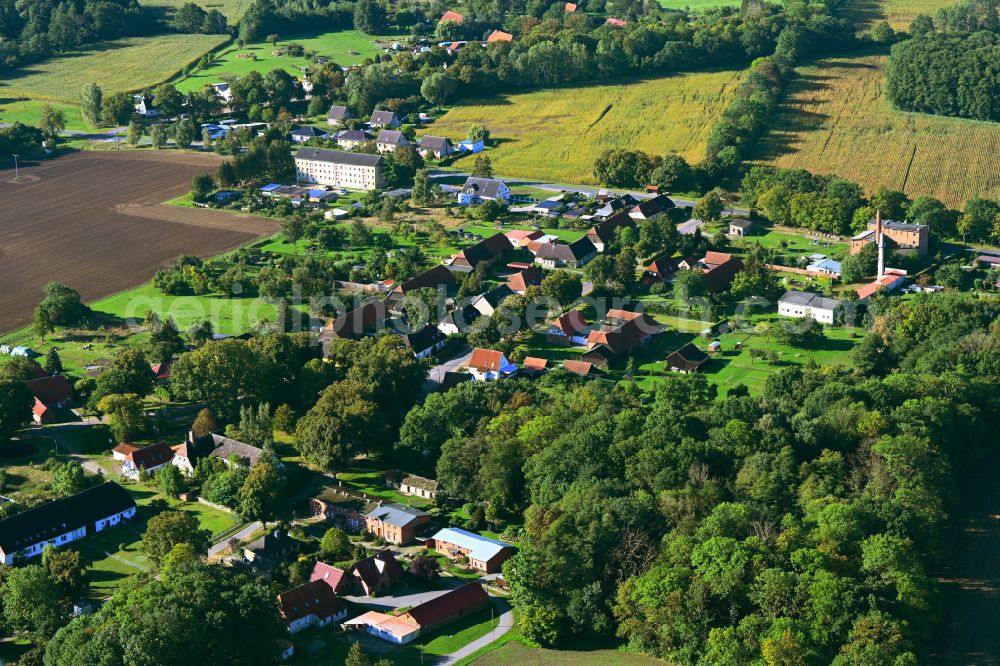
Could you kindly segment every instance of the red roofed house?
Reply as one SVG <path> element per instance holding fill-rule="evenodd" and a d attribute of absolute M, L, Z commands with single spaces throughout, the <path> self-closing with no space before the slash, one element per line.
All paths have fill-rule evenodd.
<path fill-rule="evenodd" d="M 310 582 L 321 581 L 328 585 L 336 594 L 348 594 L 352 590 L 353 582 L 347 571 L 322 562 L 317 562 L 314 566 L 313 570 L 310 576 Z"/>
<path fill-rule="evenodd" d="M 387 592 L 403 575 L 404 571 L 390 550 L 383 550 L 375 555 L 360 560 L 352 566 L 349 573 L 351 580 L 349 584 L 360 590 L 366 595 L 370 596 Z"/>
<path fill-rule="evenodd" d="M 465 249 L 450 259 L 448 265 L 453 270 L 465 273 L 473 272 L 480 263 L 489 266 L 498 260 L 507 252 L 513 250 L 513 246 L 507 237 L 500 232 Z"/>
<path fill-rule="evenodd" d="M 709 251 L 699 263 L 700 268 L 705 275 L 705 284 L 709 293 L 716 294 L 728 290 L 731 286 L 734 277 L 743 267 L 743 263 L 739 258 L 727 253 Z"/>
<path fill-rule="evenodd" d="M 500 41 L 509 42 L 513 41 L 513 36 L 509 33 L 498 30 L 494 30 L 487 38 L 487 43 L 499 42 Z"/>
<path fill-rule="evenodd" d="M 463 23 L 463 15 L 453 11 L 449 10 L 444 13 L 439 21 L 441 23 L 448 21 L 459 23 Z"/>
<path fill-rule="evenodd" d="M 644 279 L 649 282 L 657 282 L 662 281 L 672 275 L 680 268 L 677 260 L 667 253 L 663 253 L 654 258 L 649 265 L 644 268 Z"/>
<path fill-rule="evenodd" d="M 609 25 L 620 27 L 625 27 L 627 24 L 627 22 L 623 20 L 615 18 L 608 18 L 605 23 Z"/>
<path fill-rule="evenodd" d="M 508 276 L 507 285 L 514 292 L 518 294 L 523 295 L 528 288 L 532 286 L 540 286 L 543 275 L 541 270 L 534 265 L 517 273 Z"/>
<path fill-rule="evenodd" d="M 576 11 L 577 9 L 577 5 L 576 3 L 572 3 L 566 2 L 564 6 L 565 12 L 568 13 L 572 13 Z"/>
<path fill-rule="evenodd" d="M 543 372 L 547 369 L 548 361 L 547 359 L 536 357 L 525 357 L 522 363 L 521 369 L 523 374 L 530 375 L 537 375 Z"/>
<path fill-rule="evenodd" d="M 888 268 L 881 277 L 869 284 L 865 285 L 857 290 L 858 300 L 863 300 L 869 298 L 880 290 L 892 290 L 898 288 L 905 280 L 907 274 L 905 270 Z"/>
<path fill-rule="evenodd" d="M 26 385 L 36 399 L 33 408 L 33 419 L 38 423 L 42 424 L 53 423 L 58 417 L 58 410 L 68 406 L 73 401 L 73 389 L 66 377 L 61 375 L 43 377 L 26 381 Z"/>
<path fill-rule="evenodd" d="M 175 454 L 173 450 L 165 441 L 145 447 L 136 449 L 125 453 L 125 459 L 122 464 L 121 471 L 122 475 L 137 481 L 143 468 L 147 474 L 152 474 L 164 466 L 171 463 Z"/>
<path fill-rule="evenodd" d="M 289 634 L 294 634 L 310 626 L 326 626 L 332 622 L 344 619 L 348 614 L 348 608 L 336 595 L 332 587 L 320 580 L 313 580 L 277 596 L 281 614 L 288 625 Z"/>
<path fill-rule="evenodd" d="M 503 352 L 475 347 L 467 365 L 474 378 L 480 381 L 490 381 L 514 374 L 517 370 L 517 366 L 510 362 Z"/>
<path fill-rule="evenodd" d="M 168 361 L 159 363 L 152 366 L 152 370 L 154 374 L 154 382 L 159 383 L 169 381 L 171 374 L 172 361 Z"/>
<path fill-rule="evenodd" d="M 591 375 L 593 367 L 591 363 L 582 361 L 567 360 L 563 362 L 563 368 L 569 371 L 582 376 L 587 376 Z"/>
<path fill-rule="evenodd" d="M 526 247 L 528 242 L 542 238 L 545 234 L 538 230 L 527 230 L 515 229 L 505 233 L 505 235 L 510 241 L 514 247 Z"/>

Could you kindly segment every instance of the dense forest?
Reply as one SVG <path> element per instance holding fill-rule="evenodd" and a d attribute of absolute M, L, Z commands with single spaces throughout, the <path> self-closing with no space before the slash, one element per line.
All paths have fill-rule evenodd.
<path fill-rule="evenodd" d="M 984 120 L 1000 121 L 1000 23 L 997 0 L 969 0 L 939 12 L 934 20 L 926 16 L 918 17 L 911 27 L 912 38 L 893 46 L 887 70 L 887 95 L 897 107 L 906 110 Z"/>
<path fill-rule="evenodd" d="M 907 301 L 879 299 L 871 331 L 856 352 L 857 369 L 807 367 L 774 374 L 761 397 L 751 397 L 738 387 L 717 398 L 703 376 L 665 377 L 648 404 L 628 382 L 612 387 L 553 372 L 540 382 L 469 383 L 430 398 L 407 415 L 400 432 L 400 453 L 436 463 L 441 492 L 461 501 L 486 503 L 491 521 L 523 513 L 527 519 L 519 553 L 504 567 L 527 635 L 542 644 L 566 646 L 615 634 L 636 648 L 681 664 L 914 664 L 937 619 L 937 589 L 929 573 L 942 555 L 940 533 L 950 509 L 956 477 L 998 442 L 990 424 L 1000 415 L 1000 404 L 990 388 L 1000 368 L 1000 349 L 995 340 L 998 305 L 959 295 L 940 295 Z"/>

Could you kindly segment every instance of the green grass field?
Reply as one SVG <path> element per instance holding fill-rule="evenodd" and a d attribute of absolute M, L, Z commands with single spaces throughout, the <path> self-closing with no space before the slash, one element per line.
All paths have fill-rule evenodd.
<path fill-rule="evenodd" d="M 201 89 L 206 85 L 218 82 L 227 78 L 243 76 L 251 71 L 267 72 L 276 68 L 281 68 L 294 75 L 301 76 L 301 68 L 309 64 L 305 57 L 273 56 L 273 51 L 281 49 L 290 42 L 294 42 L 325 56 L 332 58 L 336 63 L 344 66 L 357 64 L 382 52 L 381 48 L 375 45 L 374 41 L 382 38 L 370 36 L 355 30 L 348 30 L 309 36 L 281 36 L 276 45 L 264 42 L 248 44 L 241 48 L 237 47 L 226 49 L 214 63 L 204 70 L 196 70 L 192 75 L 176 80 L 177 89 L 185 92 Z M 247 54 L 256 55 L 256 60 L 238 57 Z"/>
<path fill-rule="evenodd" d="M 83 120 L 80 112 L 79 107 L 68 104 L 20 98 L 7 98 L 2 96 L 2 88 L 0 88 L 0 123 L 11 124 L 18 122 L 26 124 L 37 124 L 42 114 L 43 107 L 48 104 L 54 108 L 63 111 L 66 117 L 66 129 L 72 131 L 86 131 L 90 129 Z"/>
<path fill-rule="evenodd" d="M 8 76 L 0 88 L 0 98 L 26 98 L 76 104 L 83 86 L 91 82 L 98 83 L 105 94 L 121 91 L 136 91 L 151 87 L 174 76 L 189 63 L 197 61 L 203 54 L 224 43 L 228 37 L 217 35 L 171 35 L 123 39 L 93 46 L 78 53 L 57 57 L 27 66 Z"/>
<path fill-rule="evenodd" d="M 499 648 L 487 653 L 470 663 L 476 666 L 520 666 L 524 665 L 541 666 L 604 666 L 612 664 L 616 666 L 660 666 L 667 663 L 652 657 L 618 650 L 602 649 L 588 651 L 582 650 L 555 650 L 529 647 L 519 641 L 510 641 Z"/>
<path fill-rule="evenodd" d="M 575 86 L 506 95 L 487 100 L 471 101 L 453 107 L 422 133 L 447 136 L 454 140 L 464 139 L 471 124 L 487 125 L 498 145 L 488 152 L 497 173 L 509 177 L 534 178 L 547 181 L 589 184 L 595 183 L 592 171 L 594 158 L 605 149 L 628 147 L 660 156 L 675 151 L 693 162 L 701 161 L 711 126 L 728 102 L 743 73 L 739 71 L 716 71 L 684 74 L 662 78 L 638 80 L 623 84 Z M 471 168 L 474 158 L 468 157 L 455 163 L 458 168 Z"/>
<path fill-rule="evenodd" d="M 251 4 L 251 0 L 208 0 L 198 3 L 204 10 L 209 11 L 216 8 L 228 18 L 231 25 L 244 13 Z M 157 8 L 162 8 L 173 12 L 191 0 L 147 0 L 141 4 L 144 7 Z"/>
<path fill-rule="evenodd" d="M 846 58 L 828 58 L 798 69 L 770 132 L 760 143 L 755 159 L 784 168 L 804 168 L 816 173 L 833 174 L 858 182 L 870 193 L 881 186 L 906 192 L 908 196 L 932 195 L 955 207 L 975 196 L 1000 198 L 1000 171 L 997 167 L 997 156 L 1000 152 L 1000 124 L 897 111 L 884 96 L 886 55 L 871 55 Z"/>

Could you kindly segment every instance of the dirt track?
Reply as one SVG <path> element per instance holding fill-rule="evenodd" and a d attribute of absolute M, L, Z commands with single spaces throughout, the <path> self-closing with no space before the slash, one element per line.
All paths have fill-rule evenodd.
<path fill-rule="evenodd" d="M 217 156 L 175 152 L 82 152 L 22 167 L 22 182 L 14 182 L 12 170 L 0 171 L 0 331 L 8 331 L 29 323 L 44 284 L 54 280 L 76 288 L 87 302 L 140 284 L 180 254 L 190 254 L 208 258 L 278 230 L 277 222 L 263 218 L 239 216 L 217 211 L 166 206 L 160 202 L 185 194 L 195 173 L 214 172 L 220 160 Z"/>

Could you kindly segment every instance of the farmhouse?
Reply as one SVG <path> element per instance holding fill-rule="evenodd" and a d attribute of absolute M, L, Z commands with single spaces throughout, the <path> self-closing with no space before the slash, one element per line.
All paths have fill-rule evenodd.
<path fill-rule="evenodd" d="M 674 203 L 667 195 L 660 194 L 652 198 L 640 202 L 633 207 L 629 213 L 629 217 L 637 221 L 646 221 L 658 219 L 668 211 L 676 206 Z"/>
<path fill-rule="evenodd" d="M 430 522 L 430 515 L 424 511 L 400 504 L 393 503 L 385 504 L 379 502 L 377 506 L 365 516 L 367 531 L 393 544 L 404 545 L 413 541 L 418 531 Z"/>
<path fill-rule="evenodd" d="M 866 230 L 851 239 L 850 248 L 850 255 L 857 255 L 865 245 L 877 242 L 877 230 L 880 222 L 887 249 L 901 253 L 915 253 L 921 255 L 927 255 L 929 236 L 929 226 L 922 224 L 913 224 L 891 220 L 881 220 L 877 218 L 868 221 Z"/>
<path fill-rule="evenodd" d="M 500 541 L 492 539 L 458 528 L 445 528 L 436 533 L 428 543 L 428 545 L 452 560 L 467 559 L 470 567 L 485 573 L 493 573 L 499 570 L 502 564 L 514 554 L 515 549 L 511 546 Z"/>
<path fill-rule="evenodd" d="M 626 194 L 619 197 L 598 194 L 597 200 L 603 203 L 602 207 L 593 213 L 592 218 L 600 220 L 604 220 L 613 216 L 620 212 L 623 213 L 627 210 L 631 210 L 640 201 L 630 194 Z"/>
<path fill-rule="evenodd" d="M 492 316 L 497 310 L 503 301 L 514 293 L 507 284 L 502 284 L 489 291 L 476 297 L 472 300 L 471 305 L 483 315 L 488 316 Z"/>
<path fill-rule="evenodd" d="M 452 270 L 464 273 L 472 272 L 481 264 L 490 266 L 500 259 L 505 253 L 513 250 L 513 246 L 504 234 L 498 233 L 467 248 L 450 259 L 447 265 Z"/>
<path fill-rule="evenodd" d="M 411 146 L 412 142 L 401 132 L 393 130 L 387 130 L 383 129 L 378 134 L 376 140 L 376 144 L 378 152 L 383 153 L 389 153 L 394 152 L 397 148 Z"/>
<path fill-rule="evenodd" d="M 574 268 L 579 268 L 594 258 L 598 251 L 588 235 L 568 244 L 562 243 L 544 243 L 540 245 L 535 253 L 535 263 L 550 269 L 563 266 L 568 266 Z"/>
<path fill-rule="evenodd" d="M 333 187 L 362 190 L 374 190 L 382 187 L 382 156 L 322 149 L 307 148 L 299 150 L 295 157 L 297 179 L 301 182 L 322 184 Z"/>
<path fill-rule="evenodd" d="M 543 237 L 544 235 L 540 230 L 528 230 L 516 229 L 505 233 L 505 234 L 514 247 L 526 247 L 529 242 L 533 240 L 537 240 Z"/>
<path fill-rule="evenodd" d="M 369 634 L 395 644 L 406 644 L 417 638 L 420 633 L 420 627 L 408 621 L 395 616 L 375 611 L 369 611 L 342 624 L 344 630 L 364 631 Z"/>
<path fill-rule="evenodd" d="M 349 572 L 353 588 L 368 596 L 387 592 L 403 575 L 403 570 L 391 551 L 387 549 L 381 551 L 375 555 L 360 560 L 353 565 Z"/>
<path fill-rule="evenodd" d="M 568 371 L 585 377 L 593 375 L 593 364 L 585 361 L 569 360 L 565 360 L 563 363 L 563 368 Z"/>
<path fill-rule="evenodd" d="M 518 367 L 509 361 L 504 353 L 500 351 L 478 348 L 477 346 L 473 351 L 467 366 L 470 372 L 477 381 L 488 381 L 510 376 L 516 373 Z"/>
<path fill-rule="evenodd" d="M 376 502 L 338 488 L 327 487 L 318 495 L 310 499 L 310 509 L 313 516 L 319 516 L 337 523 L 345 524 L 354 529 L 358 529 L 365 525 L 365 516 L 378 506 Z"/>
<path fill-rule="evenodd" d="M 546 334 L 546 341 L 565 346 L 569 346 L 572 344 L 586 344 L 586 338 L 579 336 L 587 327 L 586 321 L 579 310 L 573 310 L 561 316 L 555 321 Z"/>
<path fill-rule="evenodd" d="M 396 644 L 407 644 L 419 636 L 478 612 L 487 606 L 489 597 L 479 583 L 473 582 L 452 590 L 412 608 L 406 612 L 395 616 L 373 611 L 368 612 L 343 624 L 345 630 L 359 630 Z"/>
<path fill-rule="evenodd" d="M 441 23 L 448 21 L 459 23 L 463 23 L 463 15 L 460 14 L 454 11 L 448 10 L 442 16 L 438 22 Z"/>
<path fill-rule="evenodd" d="M 457 196 L 458 204 L 463 205 L 471 205 L 480 204 L 486 201 L 498 201 L 502 203 L 510 202 L 510 189 L 503 180 L 489 178 L 481 178 L 469 176 Z"/>
<path fill-rule="evenodd" d="M 234 463 L 249 468 L 257 464 L 261 455 L 263 454 L 263 450 L 237 440 L 212 433 L 211 437 L 215 446 L 208 456 L 220 459 L 228 466 Z"/>
<path fill-rule="evenodd" d="M 117 454 L 124 455 L 124 459 L 121 466 L 121 474 L 129 479 L 138 480 L 143 470 L 148 474 L 153 474 L 164 466 L 171 463 L 174 457 L 174 451 L 165 441 L 142 448 L 136 448 L 128 444 L 119 445 L 121 449 L 117 448 L 113 451 Z"/>
<path fill-rule="evenodd" d="M 339 595 L 348 594 L 353 590 L 354 581 L 346 570 L 321 562 L 316 562 L 310 575 L 310 582 L 321 581 L 330 587 L 334 593 Z"/>
<path fill-rule="evenodd" d="M 667 356 L 666 363 L 667 367 L 672 371 L 687 374 L 697 371 L 705 363 L 709 360 L 709 356 L 691 342 L 678 349 Z"/>
<path fill-rule="evenodd" d="M 391 111 L 375 110 L 370 117 L 369 124 L 373 128 L 378 128 L 387 127 L 390 129 L 397 129 L 402 123 L 400 119 L 396 113 Z"/>
<path fill-rule="evenodd" d="M 19 554 L 27 558 L 40 555 L 45 545 L 61 546 L 118 524 L 133 517 L 136 512 L 136 503 L 130 494 L 115 482 L 105 482 L 69 497 L 58 499 L 25 511 L 0 521 L 0 562 L 9 566 L 13 564 L 15 555 Z"/>
<path fill-rule="evenodd" d="M 521 369 L 521 375 L 531 377 L 539 375 L 547 370 L 548 366 L 548 359 L 537 357 L 525 357 L 522 362 Z"/>
<path fill-rule="evenodd" d="M 613 309 L 608 311 L 605 324 L 599 329 L 591 331 L 586 338 L 587 351 L 581 356 L 580 360 L 605 369 L 613 360 L 630 352 L 639 345 L 646 344 L 661 328 L 654 320 L 644 313 Z"/>
<path fill-rule="evenodd" d="M 343 338 L 357 340 L 375 332 L 388 316 L 386 303 L 382 301 L 369 301 L 329 322 L 319 336 L 320 341 L 324 347 L 324 352 L 328 353 L 330 341 L 334 338 Z"/>
<path fill-rule="evenodd" d="M 679 262 L 669 253 L 663 253 L 654 258 L 644 269 L 644 277 L 647 281 L 652 282 L 663 281 L 672 276 L 679 268 Z"/>
<path fill-rule="evenodd" d="M 709 251 L 701 261 L 697 263 L 697 268 L 705 274 L 705 285 L 709 293 L 716 294 L 727 290 L 731 287 L 734 276 L 743 268 L 743 262 L 732 254 L 713 251 Z"/>
<path fill-rule="evenodd" d="M 435 480 L 412 474 L 405 474 L 397 470 L 394 470 L 386 474 L 386 485 L 397 490 L 401 493 L 407 495 L 415 496 L 427 499 L 434 499 L 437 494 L 438 482 Z"/>
<path fill-rule="evenodd" d="M 589 230 L 586 236 L 594 246 L 597 252 L 603 252 L 607 249 L 608 245 L 614 241 L 617 230 L 624 228 L 635 228 L 635 222 L 628 211 L 622 210 L 605 220 L 597 224 Z"/>
<path fill-rule="evenodd" d="M 443 317 L 438 325 L 438 329 L 445 335 L 451 335 L 468 332 L 473 322 L 481 316 L 479 311 L 471 305 L 467 304 L 457 308 Z"/>
<path fill-rule="evenodd" d="M 67 378 L 62 375 L 54 375 L 25 381 L 25 384 L 34 397 L 33 414 L 33 419 L 36 423 L 43 424 L 55 423 L 59 416 L 59 410 L 68 407 L 73 399 L 73 390 Z"/>
<path fill-rule="evenodd" d="M 438 290 L 443 289 L 447 290 L 456 283 L 454 275 L 444 265 L 438 265 L 396 285 L 386 299 L 386 303 L 391 307 L 400 305 L 406 296 L 419 289 L 430 288 Z"/>
<path fill-rule="evenodd" d="M 507 277 L 507 286 L 515 293 L 522 295 L 526 292 L 529 287 L 540 285 L 542 280 L 542 272 L 536 267 L 532 266 L 528 268 Z"/>
<path fill-rule="evenodd" d="M 321 581 L 311 581 L 278 595 L 278 601 L 281 614 L 288 626 L 289 633 L 293 634 L 312 626 L 324 627 L 333 622 L 345 619 L 348 614 L 348 607 L 336 595 L 332 587 Z"/>
<path fill-rule="evenodd" d="M 779 299 L 778 308 L 778 314 L 785 316 L 799 318 L 810 317 L 821 323 L 833 325 L 838 311 L 843 310 L 843 304 L 837 299 L 823 297 L 810 292 L 788 291 Z"/>
<path fill-rule="evenodd" d="M 487 38 L 486 43 L 501 42 L 509 42 L 513 41 L 513 35 L 509 33 L 499 30 L 493 30 Z"/>
<path fill-rule="evenodd" d="M 340 126 L 347 120 L 353 118 L 353 116 L 347 107 L 334 105 L 329 109 L 327 116 L 327 121 L 329 126 L 334 127 Z"/>
<path fill-rule="evenodd" d="M 418 152 L 423 158 L 433 157 L 440 160 L 454 153 L 455 149 L 451 141 L 446 137 L 426 135 L 420 139 L 418 146 Z"/>
<path fill-rule="evenodd" d="M 444 347 L 447 343 L 447 336 L 442 332 L 433 324 L 428 324 L 415 331 L 403 335 L 404 342 L 417 359 L 429 358 L 434 352 Z"/>

